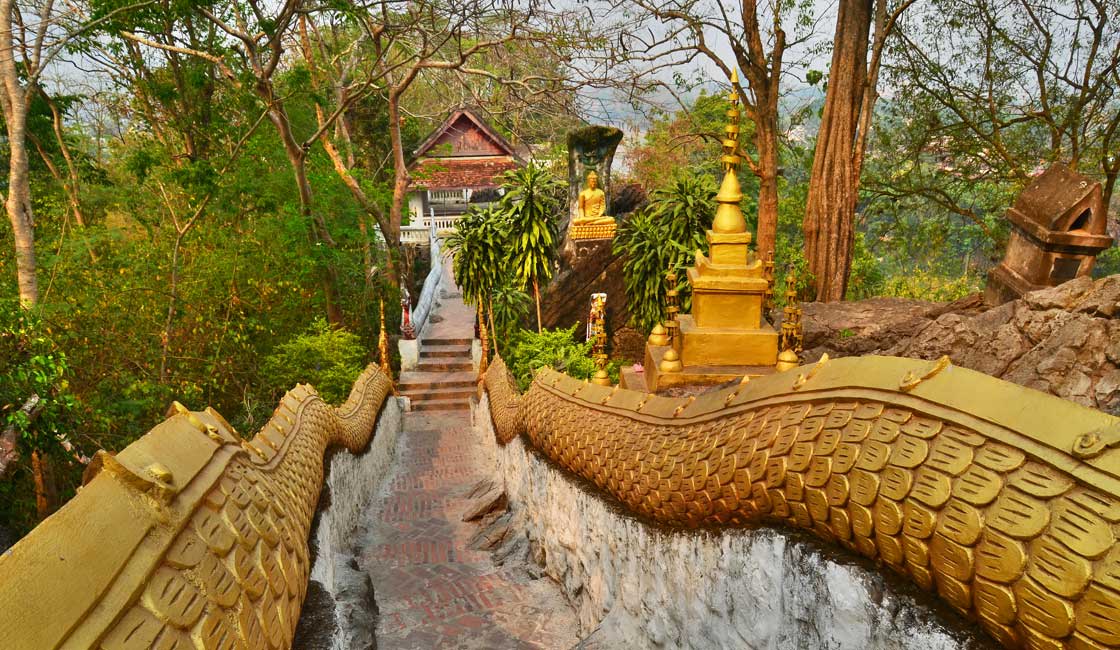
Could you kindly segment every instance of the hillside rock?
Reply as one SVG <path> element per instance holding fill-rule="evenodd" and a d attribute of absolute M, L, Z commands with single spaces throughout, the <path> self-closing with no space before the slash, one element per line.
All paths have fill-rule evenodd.
<path fill-rule="evenodd" d="M 608 333 L 612 336 L 612 350 L 617 350 L 620 343 L 617 336 L 628 328 L 629 312 L 627 305 L 623 268 L 624 258 L 612 252 L 612 240 L 586 240 L 574 242 L 569 241 L 567 247 L 561 251 L 560 268 L 542 292 L 541 302 L 543 326 L 547 328 L 565 328 L 580 323 L 577 333 L 582 338 L 589 314 L 591 294 L 601 292 L 607 294 L 606 320 Z"/>
<path fill-rule="evenodd" d="M 1094 280 L 1085 276 L 1052 288 L 1030 293 L 1019 299 L 984 311 L 975 298 L 948 304 L 890 299 L 881 299 L 831 304 L 806 304 L 805 309 L 807 361 L 815 361 L 825 352 L 834 357 L 861 354 L 881 354 L 927 359 L 948 355 L 953 363 L 1114 414 L 1120 414 L 1120 321 L 1113 317 L 1120 313 L 1120 275 Z"/>

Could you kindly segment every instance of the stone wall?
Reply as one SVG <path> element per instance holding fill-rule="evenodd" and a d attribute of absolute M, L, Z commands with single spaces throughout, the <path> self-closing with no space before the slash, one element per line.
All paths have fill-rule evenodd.
<path fill-rule="evenodd" d="M 657 529 L 632 517 L 526 448 L 518 438 L 503 447 L 496 444 L 485 395 L 474 411 L 476 435 L 493 456 L 498 480 L 504 480 L 515 534 L 527 537 L 529 553 L 561 587 L 577 611 L 585 648 L 768 648 L 875 648 L 941 650 L 990 647 L 970 626 L 958 618 L 946 619 L 898 581 L 886 577 L 873 568 L 823 548 L 820 543 L 796 533 L 769 529 L 686 532 Z"/>
<path fill-rule="evenodd" d="M 406 399 L 390 397 L 386 400 L 368 449 L 363 454 L 351 454 L 344 451 L 333 453 L 326 462 L 327 472 L 310 544 L 314 554 L 308 594 L 293 647 L 299 650 L 358 650 L 375 647 L 376 609 L 367 575 L 357 568 L 351 543 L 353 534 L 379 483 L 388 473 L 402 428 Z"/>

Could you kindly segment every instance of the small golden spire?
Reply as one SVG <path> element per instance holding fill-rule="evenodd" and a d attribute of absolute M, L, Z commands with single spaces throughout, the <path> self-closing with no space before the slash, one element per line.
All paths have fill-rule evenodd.
<path fill-rule="evenodd" d="M 383 373 L 392 381 L 392 373 L 389 352 L 389 345 L 384 313 L 384 303 L 382 299 L 379 303 L 379 310 L 380 330 L 378 340 L 378 347 L 380 358 L 380 367 Z"/>
<path fill-rule="evenodd" d="M 721 161 L 724 171 L 737 171 L 740 163 L 740 158 L 738 154 L 740 129 L 739 125 L 740 119 L 739 103 L 740 99 L 737 91 L 738 77 L 737 70 L 733 69 L 731 76 L 731 88 L 729 94 L 730 105 L 726 113 L 729 122 L 725 127 L 725 136 L 722 142 L 723 151 Z"/>
<path fill-rule="evenodd" d="M 738 155 L 739 145 L 739 97 L 737 89 L 738 77 L 737 71 L 733 69 L 731 76 L 732 87 L 729 93 L 728 123 L 725 129 L 725 137 L 722 144 L 721 166 L 725 173 L 716 200 L 719 204 L 713 223 L 713 232 L 727 234 L 747 232 L 746 223 L 739 205 L 742 198 L 742 191 L 737 176 L 740 160 Z"/>

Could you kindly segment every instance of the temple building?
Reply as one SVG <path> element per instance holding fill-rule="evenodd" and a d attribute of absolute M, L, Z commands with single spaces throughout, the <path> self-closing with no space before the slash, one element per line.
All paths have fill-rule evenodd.
<path fill-rule="evenodd" d="M 446 227 L 466 211 L 471 204 L 488 203 L 497 197 L 501 174 L 525 164 L 524 158 L 513 145 L 472 110 L 462 108 L 455 111 L 421 143 L 414 153 L 414 161 L 409 168 L 413 179 L 409 197 L 409 212 L 414 223 L 425 223 L 424 217 L 435 219 L 437 227 Z"/>

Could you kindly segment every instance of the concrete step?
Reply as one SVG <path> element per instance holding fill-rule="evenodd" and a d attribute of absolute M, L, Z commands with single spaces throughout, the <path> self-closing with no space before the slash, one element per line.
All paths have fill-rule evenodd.
<path fill-rule="evenodd" d="M 400 377 L 397 385 L 399 390 L 407 390 L 435 388 L 457 388 L 476 387 L 478 378 L 472 369 L 467 371 L 430 373 L 413 371 L 405 371 Z"/>
<path fill-rule="evenodd" d="M 438 379 L 434 379 L 431 381 L 426 381 L 412 380 L 408 382 L 398 383 L 397 387 L 400 392 L 406 394 L 417 392 L 421 392 L 448 389 L 472 389 L 477 386 L 477 381 L 472 379 L 468 380 L 450 380 L 442 381 Z"/>
<path fill-rule="evenodd" d="M 468 346 L 468 350 L 473 341 L 473 338 L 426 338 L 421 341 L 421 347 L 428 346 Z"/>
<path fill-rule="evenodd" d="M 458 399 L 454 400 L 431 400 L 427 401 L 413 402 L 411 408 L 414 411 L 465 411 L 470 409 L 470 402 L 464 399 Z"/>
<path fill-rule="evenodd" d="M 442 346 L 425 346 L 421 347 L 420 354 L 420 359 L 435 358 L 446 358 L 471 359 L 471 351 L 470 346 L 458 346 L 444 345 Z"/>
<path fill-rule="evenodd" d="M 470 360 L 456 361 L 421 359 L 416 369 L 421 372 L 471 372 L 474 366 Z"/>
<path fill-rule="evenodd" d="M 442 385 L 435 385 L 437 386 L 403 390 L 399 391 L 414 402 L 427 401 L 449 399 L 468 399 L 477 392 L 474 387 L 446 387 Z"/>

